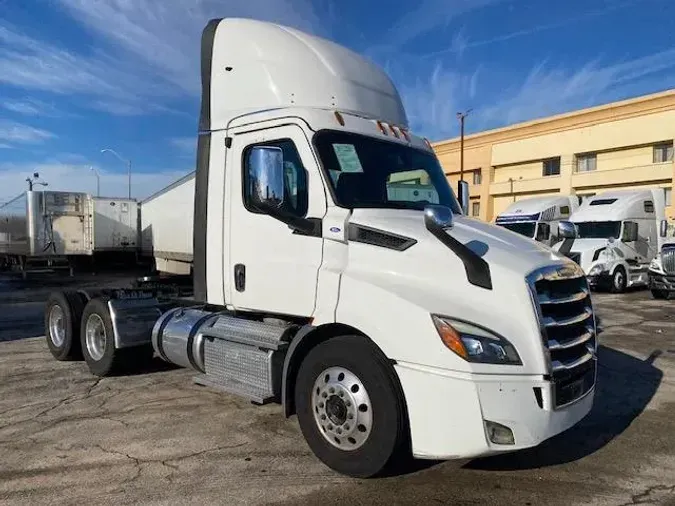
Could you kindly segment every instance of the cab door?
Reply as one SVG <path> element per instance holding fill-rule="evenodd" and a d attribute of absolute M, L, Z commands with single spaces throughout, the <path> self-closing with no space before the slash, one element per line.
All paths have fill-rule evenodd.
<path fill-rule="evenodd" d="M 250 132 L 234 133 L 228 154 L 229 200 L 230 225 L 229 242 L 229 277 L 225 292 L 229 303 L 237 309 L 265 311 L 271 313 L 300 316 L 311 316 L 315 307 L 318 272 L 322 262 L 323 242 L 319 225 L 316 233 L 299 233 L 281 221 L 251 206 L 251 149 L 256 146 L 267 146 L 279 148 L 283 154 L 285 185 L 283 204 L 284 212 L 299 218 L 322 218 L 326 211 L 326 197 L 318 166 L 305 133 L 299 126 L 290 124 Z"/>

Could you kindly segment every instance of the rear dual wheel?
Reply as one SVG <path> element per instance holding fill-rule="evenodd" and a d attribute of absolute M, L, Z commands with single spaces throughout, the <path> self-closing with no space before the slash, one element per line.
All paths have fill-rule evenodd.
<path fill-rule="evenodd" d="M 57 360 L 61 361 L 78 360 L 82 358 L 82 353 L 80 341 L 80 323 L 85 305 L 85 299 L 81 294 L 71 291 L 53 292 L 48 299 L 44 316 L 45 335 L 48 347 L 53 357 Z"/>
<path fill-rule="evenodd" d="M 153 349 L 151 345 L 136 346 L 129 348 L 116 348 L 115 343 L 113 324 L 108 306 L 109 297 L 103 296 L 89 301 L 85 307 L 82 315 L 80 335 L 82 352 L 85 360 L 92 374 L 101 377 L 109 376 L 133 369 L 152 359 Z"/>

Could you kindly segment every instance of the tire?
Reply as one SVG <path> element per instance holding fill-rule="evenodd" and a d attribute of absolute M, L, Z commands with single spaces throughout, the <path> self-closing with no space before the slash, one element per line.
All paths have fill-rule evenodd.
<path fill-rule="evenodd" d="M 627 282 L 626 273 L 625 269 L 621 266 L 618 266 L 615 270 L 611 280 L 611 286 L 610 288 L 612 293 L 622 293 L 625 291 Z"/>
<path fill-rule="evenodd" d="M 299 424 L 304 437 L 315 456 L 333 470 L 352 477 L 365 478 L 380 474 L 394 461 L 394 457 L 405 450 L 407 419 L 402 394 L 394 373 L 384 356 L 367 338 L 356 336 L 340 336 L 319 344 L 311 350 L 300 365 L 295 386 L 295 399 Z M 326 375 L 330 381 L 325 382 Z"/>
<path fill-rule="evenodd" d="M 91 373 L 100 377 L 110 376 L 120 372 L 124 363 L 122 350 L 115 349 L 113 325 L 107 305 L 108 297 L 92 298 L 85 306 L 81 322 L 81 347 L 84 358 Z"/>
<path fill-rule="evenodd" d="M 77 292 L 63 291 L 50 294 L 45 308 L 44 319 L 45 336 L 49 350 L 56 360 L 63 361 L 82 360 L 82 353 L 80 335 L 80 324 L 85 304 L 83 299 Z"/>
<path fill-rule="evenodd" d="M 652 289 L 651 292 L 654 299 L 657 299 L 664 300 L 669 298 L 669 291 L 665 290 L 656 289 Z"/>

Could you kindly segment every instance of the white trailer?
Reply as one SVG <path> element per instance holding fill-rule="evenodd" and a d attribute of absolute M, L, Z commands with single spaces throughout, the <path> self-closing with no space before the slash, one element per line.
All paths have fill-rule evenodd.
<path fill-rule="evenodd" d="M 96 256 L 122 253 L 135 255 L 137 250 L 138 220 L 137 202 L 133 199 L 94 197 L 86 193 L 50 191 L 26 191 L 0 207 L 0 257 L 4 258 L 6 264 L 18 265 L 24 273 L 31 263 L 45 263 L 52 266 L 64 260 L 70 267 L 84 259 L 92 259 Z"/>
<path fill-rule="evenodd" d="M 193 224 L 195 181 L 195 173 L 193 172 L 140 202 L 140 238 L 142 256 L 154 258 L 155 267 L 158 271 L 174 274 L 188 275 L 191 273 L 193 257 Z"/>
<path fill-rule="evenodd" d="M 567 220 L 570 216 L 579 206 L 579 198 L 575 195 L 558 195 L 554 196 L 544 196 L 521 199 L 513 203 L 497 216 L 495 224 L 532 239 L 550 246 L 560 241 L 558 234 L 558 223 L 562 220 Z"/>
<path fill-rule="evenodd" d="M 584 201 L 572 215 L 569 220 L 575 229 L 576 239 L 558 243 L 554 248 L 564 253 L 583 268 L 592 287 L 609 287 L 613 292 L 621 293 L 628 287 L 648 285 L 648 267 L 659 251 L 659 242 L 661 222 L 665 219 L 665 193 L 663 187 L 632 190 L 611 190 L 596 195 Z"/>
<path fill-rule="evenodd" d="M 209 22 L 202 35 L 202 104 L 193 195 L 174 198 L 171 190 L 140 206 L 142 215 L 164 198 L 174 200 L 174 216 L 144 217 L 155 254 L 168 250 L 192 254 L 193 296 L 189 300 L 167 288 L 55 292 L 45 310 L 46 341 L 54 357 L 61 360 L 82 355 L 93 375 L 104 376 L 154 352 L 164 360 L 194 370 L 196 382 L 259 402 L 279 401 L 286 416 L 296 414 L 302 433 L 316 456 L 339 473 L 362 477 L 377 475 L 401 454 L 430 459 L 470 458 L 531 448 L 577 424 L 593 406 L 597 365 L 595 318 L 585 274 L 576 263 L 544 246 L 500 228 L 466 217 L 467 183 L 460 184 L 457 199 L 429 143 L 408 130 L 406 114 L 395 86 L 381 69 L 344 47 L 290 28 L 254 20 L 220 19 Z M 388 190 L 421 170 L 433 191 L 430 197 Z M 173 246 L 164 240 L 165 231 L 181 236 Z M 185 246 L 186 230 L 192 230 L 192 249 Z"/>

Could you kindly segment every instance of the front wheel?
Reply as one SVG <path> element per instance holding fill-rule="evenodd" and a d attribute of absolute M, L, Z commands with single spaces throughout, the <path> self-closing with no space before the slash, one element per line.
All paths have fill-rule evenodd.
<path fill-rule="evenodd" d="M 614 293 L 622 293 L 625 291 L 627 283 L 626 270 L 621 266 L 616 268 L 612 277 L 611 286 L 611 291 Z"/>
<path fill-rule="evenodd" d="M 404 446 L 406 419 L 402 397 L 392 369 L 380 351 L 368 339 L 357 336 L 341 336 L 322 343 L 311 350 L 300 366 L 295 387 L 295 397 L 300 428 L 313 453 L 330 468 L 348 476 L 364 478 L 376 475 L 383 471 Z"/>

